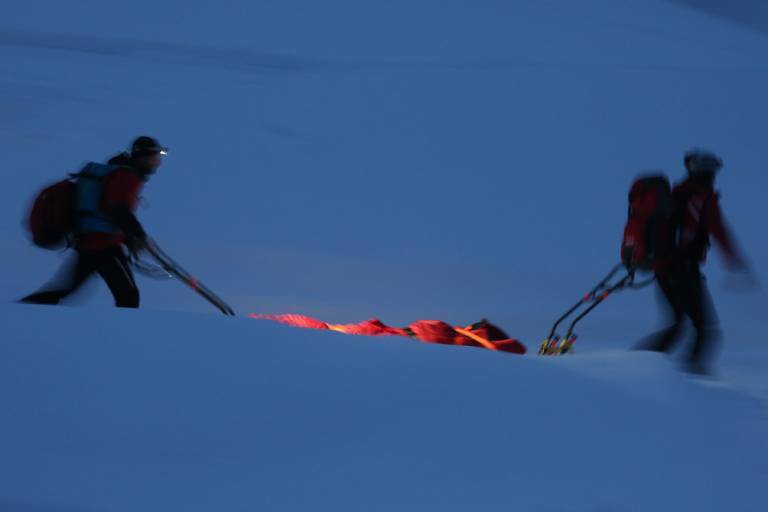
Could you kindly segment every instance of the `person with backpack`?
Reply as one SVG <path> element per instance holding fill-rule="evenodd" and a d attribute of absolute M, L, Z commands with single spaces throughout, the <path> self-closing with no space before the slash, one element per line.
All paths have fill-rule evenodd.
<path fill-rule="evenodd" d="M 729 269 L 748 272 L 748 265 L 738 249 L 724 221 L 719 202 L 719 195 L 714 188 L 715 177 L 722 167 L 722 159 L 710 152 L 696 149 L 686 153 L 684 159 L 687 177 L 672 189 L 668 229 L 661 228 L 662 238 L 670 237 L 663 251 L 658 254 L 653 267 L 658 284 L 673 321 L 667 328 L 647 338 L 636 348 L 643 350 L 669 352 L 679 339 L 682 333 L 686 317 L 690 319 L 696 332 L 695 341 L 686 359 L 686 368 L 690 373 L 706 375 L 710 373 L 709 362 L 714 343 L 719 336 L 718 320 L 700 268 L 706 259 L 711 237 L 715 239 L 725 256 Z"/>
<path fill-rule="evenodd" d="M 139 307 L 139 293 L 124 246 L 134 254 L 146 245 L 146 233 L 134 213 L 144 185 L 162 163 L 162 156 L 168 152 L 155 138 L 142 136 L 133 141 L 130 152 L 123 152 L 110 159 L 106 165 L 92 162 L 68 180 L 50 187 L 40 195 L 33 208 L 30 220 L 30 227 L 36 244 L 42 246 L 65 235 L 76 254 L 73 260 L 64 270 L 64 281 L 27 296 L 20 302 L 34 304 L 56 304 L 74 292 L 95 272 L 105 281 L 113 296 L 117 307 L 135 308 Z M 53 238 L 47 235 L 53 231 Z"/>

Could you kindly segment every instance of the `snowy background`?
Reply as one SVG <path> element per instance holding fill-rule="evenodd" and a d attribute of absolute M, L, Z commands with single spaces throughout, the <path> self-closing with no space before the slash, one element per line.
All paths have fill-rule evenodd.
<path fill-rule="evenodd" d="M 157 136 L 172 152 L 147 187 L 139 216 L 160 244 L 243 314 L 299 312 L 337 323 L 377 317 L 394 326 L 429 317 L 463 325 L 486 316 L 535 349 L 557 315 L 616 264 L 629 184 L 637 173 L 657 168 L 682 177 L 682 153 L 692 145 L 715 149 L 727 163 L 719 181 L 724 211 L 762 282 L 768 253 L 763 224 L 768 15 L 760 2 L 652 1 L 416 1 L 148 2 L 10 0 L 0 21 L 0 164 L 6 182 L 0 189 L 0 289 L 9 302 L 34 290 L 51 275 L 63 256 L 34 249 L 25 240 L 20 221 L 35 190 L 92 160 L 101 160 L 123 149 L 139 134 Z M 762 510 L 766 501 L 766 416 L 768 347 L 761 335 L 768 308 L 767 291 L 731 292 L 717 254 L 705 268 L 725 332 L 718 385 L 689 381 L 661 356 L 623 352 L 658 325 L 653 289 L 616 295 L 584 322 L 575 357 L 549 361 L 388 339 L 374 340 L 294 330 L 249 320 L 216 318 L 211 307 L 177 283 L 142 281 L 142 312 L 112 312 L 108 293 L 98 280 L 67 309 L 2 306 L 0 461 L 0 511 L 399 509 L 646 510 Z"/>

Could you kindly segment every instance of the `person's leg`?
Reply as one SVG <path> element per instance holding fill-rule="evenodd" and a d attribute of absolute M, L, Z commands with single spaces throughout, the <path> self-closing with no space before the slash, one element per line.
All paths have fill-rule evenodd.
<path fill-rule="evenodd" d="M 121 248 L 106 251 L 101 255 L 99 263 L 96 270 L 106 283 L 110 290 L 115 300 L 115 307 L 134 308 L 138 308 L 140 300 L 139 295 L 139 291 L 136 285 L 132 271 L 126 257 Z"/>
<path fill-rule="evenodd" d="M 684 303 L 685 314 L 690 317 L 696 332 L 695 339 L 690 351 L 687 362 L 689 371 L 696 373 L 705 374 L 709 373 L 709 367 L 711 358 L 717 342 L 720 337 L 717 316 L 703 276 L 697 264 L 688 269 L 687 280 L 689 284 Z"/>
<path fill-rule="evenodd" d="M 20 302 L 32 304 L 56 305 L 63 299 L 78 289 L 94 272 L 93 258 L 87 253 L 76 253 L 60 268 L 54 280 L 60 283 L 43 287 L 47 288 L 29 295 L 21 299 Z"/>
<path fill-rule="evenodd" d="M 670 350 L 678 339 L 682 331 L 685 317 L 679 296 L 679 292 L 676 273 L 669 272 L 664 274 L 657 275 L 657 281 L 662 297 L 663 304 L 672 322 L 668 327 L 645 338 L 634 348 L 637 350 L 645 350 L 662 352 L 666 352 Z"/>

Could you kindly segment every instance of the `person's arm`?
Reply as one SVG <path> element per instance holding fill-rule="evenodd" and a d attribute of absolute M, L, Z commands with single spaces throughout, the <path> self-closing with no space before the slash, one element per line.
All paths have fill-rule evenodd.
<path fill-rule="evenodd" d="M 730 267 L 736 269 L 747 269 L 746 262 L 740 253 L 728 228 L 724 222 L 722 212 L 719 203 L 719 195 L 713 194 L 705 203 L 703 213 L 707 228 L 722 250 Z"/>
<path fill-rule="evenodd" d="M 109 215 L 111 219 L 123 232 L 129 240 L 143 240 L 146 238 L 146 234 L 142 226 L 129 207 L 123 204 L 118 204 L 109 211 Z"/>

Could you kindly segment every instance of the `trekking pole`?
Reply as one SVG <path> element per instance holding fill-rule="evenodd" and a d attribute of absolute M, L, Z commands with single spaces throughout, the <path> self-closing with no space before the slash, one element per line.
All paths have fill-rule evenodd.
<path fill-rule="evenodd" d="M 146 250 L 160 265 L 165 271 L 184 282 L 186 284 L 224 314 L 228 316 L 236 316 L 231 307 L 214 293 L 162 251 L 155 241 L 148 238 L 146 242 Z"/>

